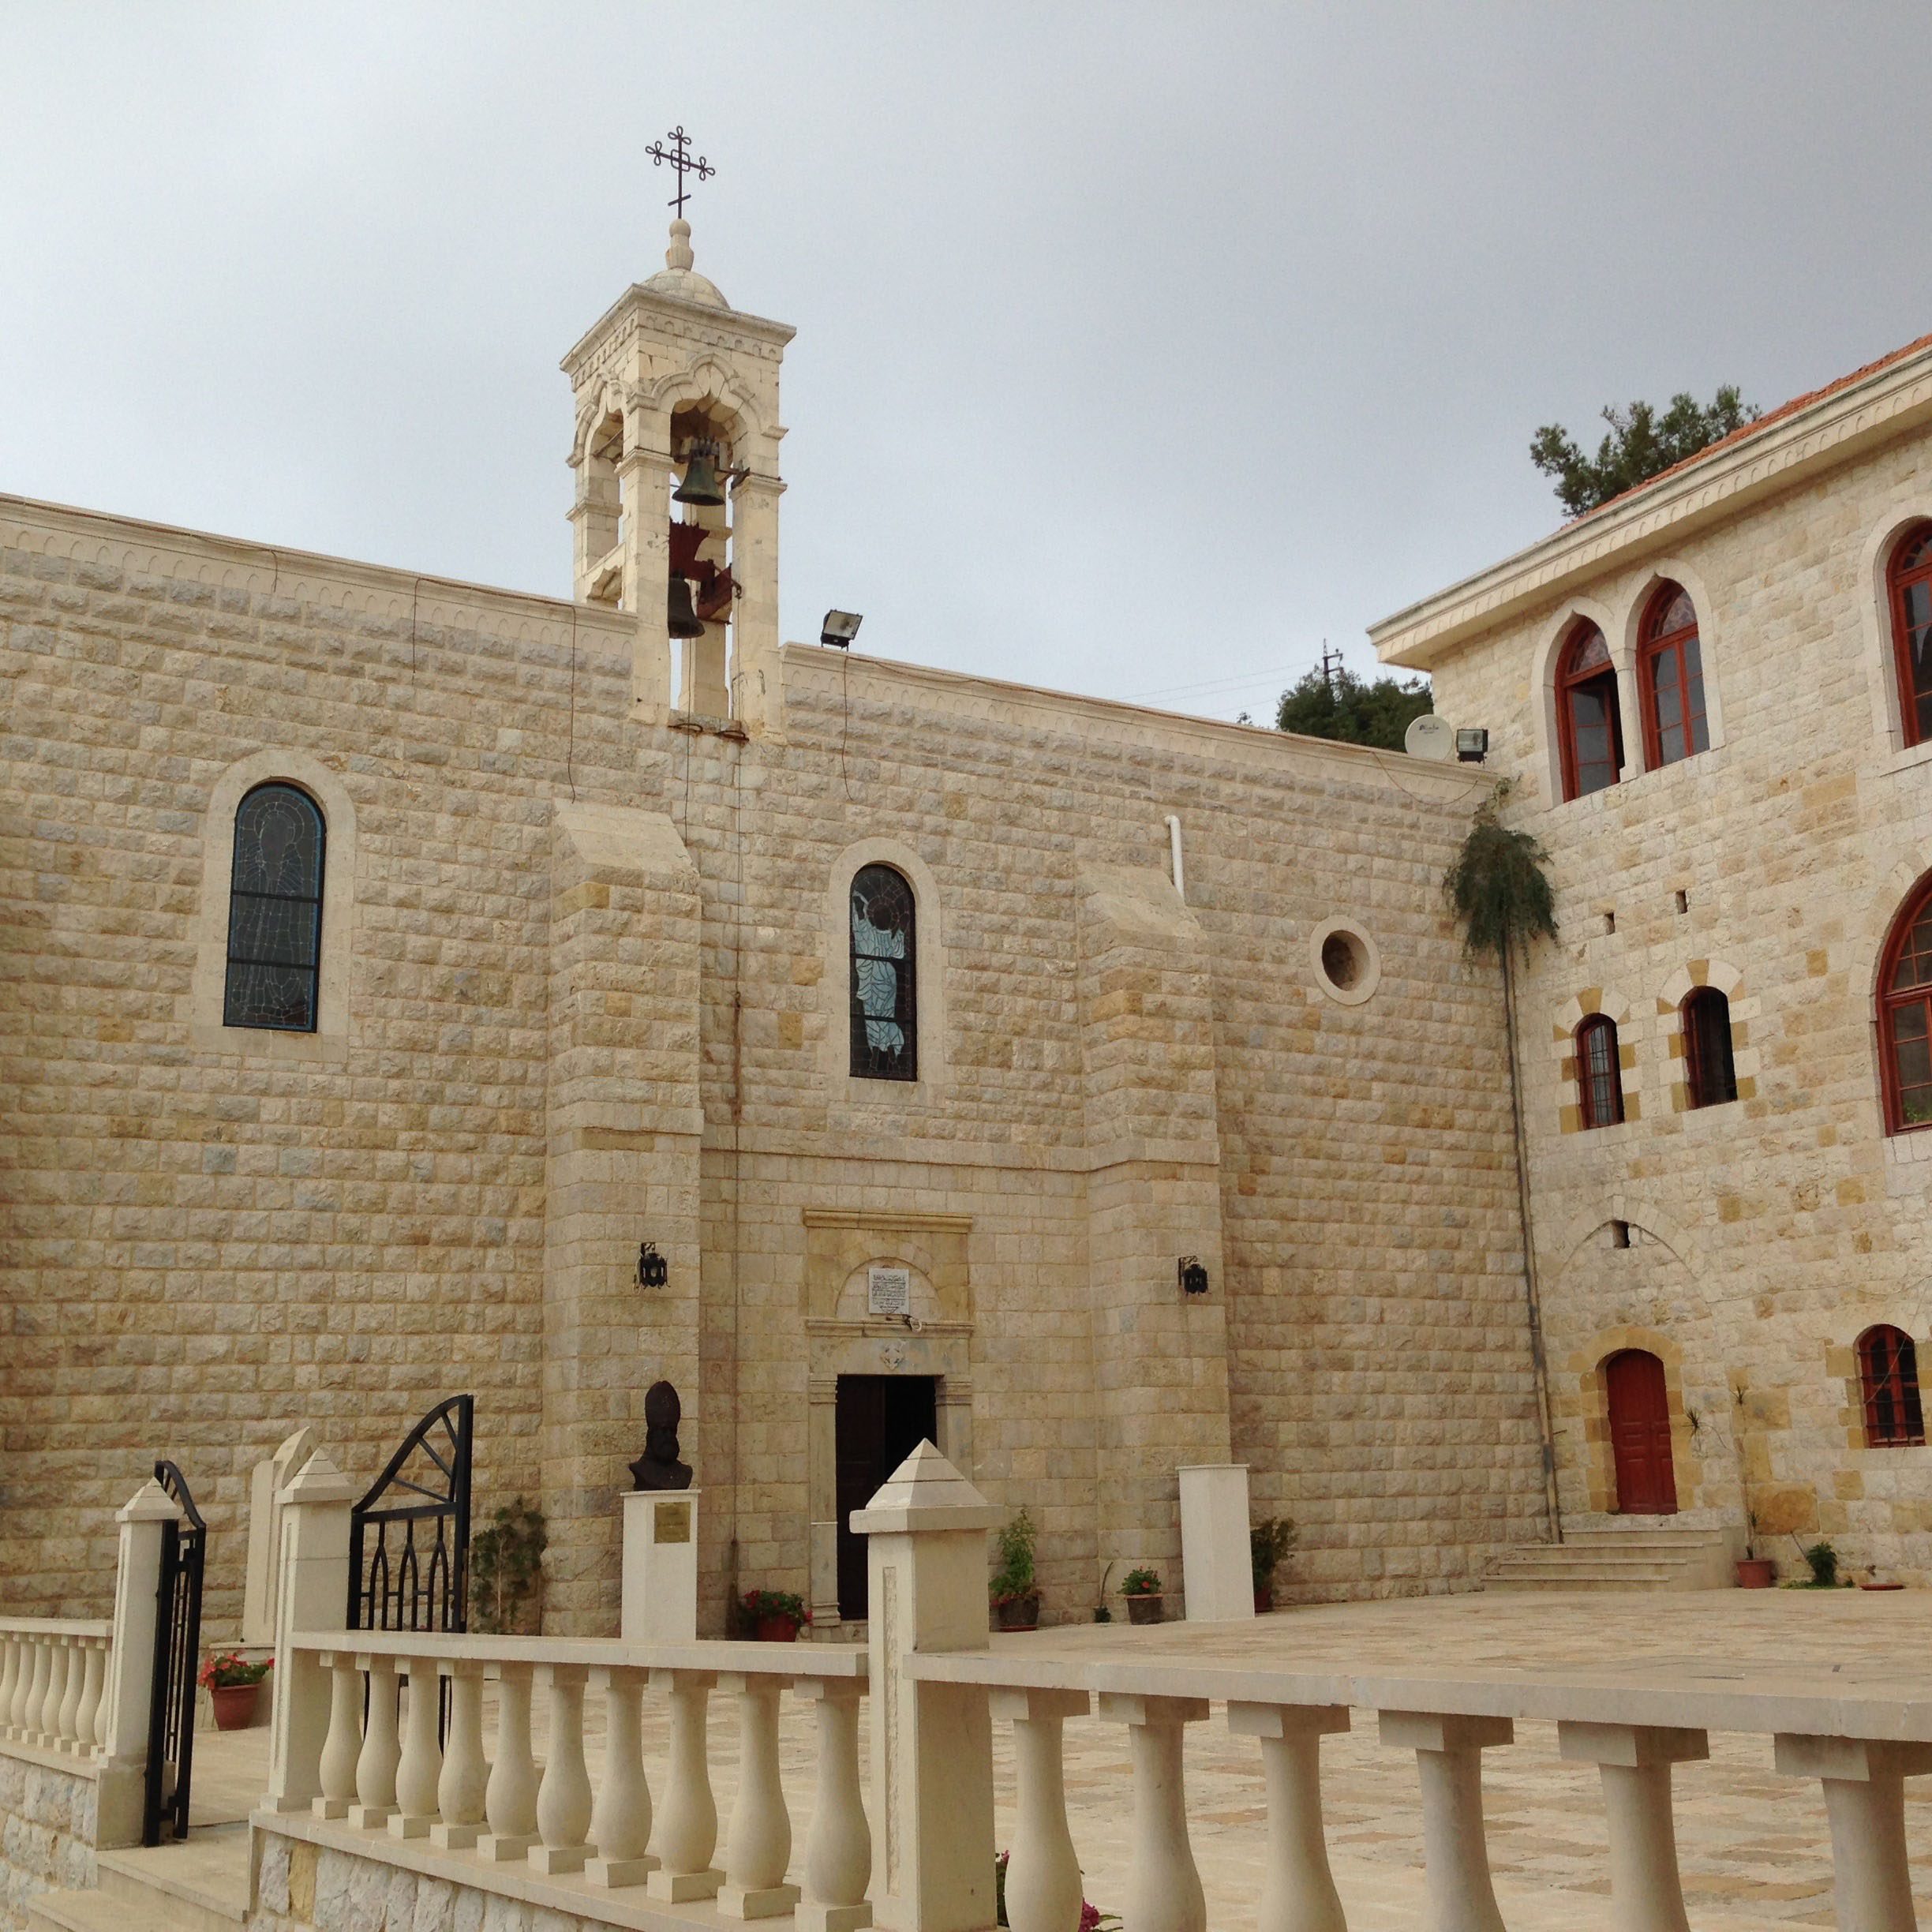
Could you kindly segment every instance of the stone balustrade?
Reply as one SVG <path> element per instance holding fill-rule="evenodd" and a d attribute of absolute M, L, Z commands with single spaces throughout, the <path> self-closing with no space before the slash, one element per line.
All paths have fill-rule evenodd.
<path fill-rule="evenodd" d="M 496 1874 L 573 1878 L 604 1892 L 638 1887 L 646 1898 L 679 1904 L 710 1900 L 717 1916 L 738 1920 L 789 1915 L 814 1932 L 852 1932 L 871 1923 L 871 1840 L 859 1794 L 858 1710 L 869 1674 L 867 1653 L 856 1649 L 722 1642 L 650 1646 L 603 1641 L 339 1631 L 292 1633 L 282 1646 L 286 1657 L 314 1667 L 283 1677 L 318 1705 L 279 1717 L 270 1813 L 336 1823 L 344 1841 L 463 1855 L 460 1881 L 485 1891 L 506 1889 Z M 795 1879 L 792 1812 L 779 1769 L 780 1701 L 788 1691 L 814 1706 L 818 1750 L 811 1814 Z M 727 1699 L 737 1728 L 736 1796 L 721 1836 L 709 1748 L 713 1703 Z M 647 1771 L 642 1744 L 646 1698 L 660 1699 L 668 1720 L 668 1762 Z M 534 1713 L 541 1712 L 546 1742 L 541 1765 L 533 1747 Z M 485 1687 L 494 1688 L 494 1720 L 485 1738 Z M 601 1732 L 601 1750 L 586 1750 L 586 1730 Z"/>
<path fill-rule="evenodd" d="M 1061 1780 L 1061 1729 L 1068 1717 L 1094 1716 L 1129 1727 L 1135 1852 L 1121 1916 L 1134 1931 L 1203 1932 L 1208 1922 L 1187 1824 L 1183 1742 L 1220 1705 L 1231 1733 L 1257 1740 L 1267 1813 L 1264 1880 L 1256 1905 L 1260 1932 L 1346 1932 L 1346 1918 L 1328 1867 L 1320 1783 L 1320 1738 L 1350 1728 L 1355 1709 L 1375 1713 L 1383 1745 L 1416 1753 L 1428 1899 L 1436 1932 L 1503 1932 L 1485 1846 L 1481 1754 L 1512 1744 L 1516 1719 L 1555 1720 L 1562 1758 L 1600 1767 L 1607 1825 L 1608 1882 L 1616 1932 L 1687 1932 L 1672 1813 L 1672 1766 L 1708 1756 L 1711 1731 L 1759 1734 L 1777 1771 L 1821 1781 L 1831 1833 L 1837 1924 L 1847 1932 L 1915 1932 L 1904 1822 L 1904 1779 L 1932 1770 L 1932 1706 L 1871 1687 L 1796 1679 L 1777 1690 L 1645 1685 L 1581 1673 L 1569 1681 L 1418 1674 L 1410 1678 L 1297 1672 L 1231 1664 L 1055 1656 L 1044 1646 L 907 1657 L 903 1673 L 915 1683 L 981 1691 L 994 1720 L 1012 1723 L 1017 1792 L 1005 1900 L 1013 1932 L 1075 1932 L 1082 1891 Z"/>
<path fill-rule="evenodd" d="M 109 1665 L 113 1626 L 107 1621 L 0 1617 L 0 1742 L 86 1760 L 108 1743 Z"/>

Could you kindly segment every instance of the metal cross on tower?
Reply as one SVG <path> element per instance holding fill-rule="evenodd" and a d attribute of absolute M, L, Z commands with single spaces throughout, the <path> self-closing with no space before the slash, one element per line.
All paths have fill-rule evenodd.
<path fill-rule="evenodd" d="M 677 192 L 669 203 L 681 219 L 687 193 L 683 181 L 687 172 L 701 181 L 714 175 L 717 170 L 701 155 L 693 159 L 689 153 L 689 139 L 680 125 L 672 130 L 669 137 L 672 145 L 668 149 L 661 140 L 646 150 L 655 165 L 670 163 L 677 176 Z"/>

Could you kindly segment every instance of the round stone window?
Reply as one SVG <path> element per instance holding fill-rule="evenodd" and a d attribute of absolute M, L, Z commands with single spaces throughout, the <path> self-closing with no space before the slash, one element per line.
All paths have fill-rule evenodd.
<path fill-rule="evenodd" d="M 1332 919 L 1320 925 L 1311 936 L 1310 949 L 1317 983 L 1326 995 L 1344 1005 L 1360 1005 L 1372 996 L 1380 982 L 1380 964 L 1378 949 L 1365 932 L 1351 919 Z"/>

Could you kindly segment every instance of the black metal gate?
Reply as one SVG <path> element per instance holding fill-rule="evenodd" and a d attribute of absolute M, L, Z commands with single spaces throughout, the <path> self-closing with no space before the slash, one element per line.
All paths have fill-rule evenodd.
<path fill-rule="evenodd" d="M 154 1479 L 180 1507 L 185 1522 L 170 1521 L 163 1526 L 152 1668 L 150 1725 L 144 1795 L 143 1844 L 159 1845 L 166 1827 L 178 1840 L 189 1833 L 200 1616 L 208 1533 L 185 1477 L 174 1462 L 162 1459 L 154 1465 Z"/>
<path fill-rule="evenodd" d="M 466 1394 L 449 1398 L 419 1421 L 352 1513 L 347 1628 L 464 1632 L 466 1627 L 474 1398 Z"/>

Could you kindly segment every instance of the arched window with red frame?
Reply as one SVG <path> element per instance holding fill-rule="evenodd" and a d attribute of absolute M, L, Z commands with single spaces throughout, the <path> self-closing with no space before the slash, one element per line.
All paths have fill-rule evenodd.
<path fill-rule="evenodd" d="M 1578 620 L 1564 643 L 1557 664 L 1556 699 L 1564 799 L 1571 800 L 1617 784 L 1623 762 L 1616 673 L 1601 631 L 1588 620 Z"/>
<path fill-rule="evenodd" d="M 1886 1131 L 1896 1133 L 1932 1125 L 1932 873 L 1918 884 L 1896 918 L 1881 961 L 1877 998 Z"/>
<path fill-rule="evenodd" d="M 1575 1053 L 1582 1125 L 1588 1129 L 1619 1124 L 1624 1118 L 1619 1042 L 1616 1024 L 1604 1014 L 1590 1014 L 1579 1025 L 1575 1034 Z"/>
<path fill-rule="evenodd" d="M 1914 1341 L 1906 1332 L 1890 1325 L 1877 1325 L 1859 1337 L 1856 1350 L 1862 1394 L 1866 1446 L 1873 1447 L 1919 1445 L 1926 1442 Z"/>
<path fill-rule="evenodd" d="M 1908 747 L 1932 739 L 1932 522 L 1922 522 L 1908 530 L 1894 548 L 1888 572 L 1896 672 L 1904 743 Z"/>
<path fill-rule="evenodd" d="M 1653 769 L 1705 751 L 1709 745 L 1698 616 L 1690 596 L 1679 585 L 1668 581 L 1659 586 L 1646 608 L 1640 633 L 1638 680 L 1642 703 L 1647 767 Z"/>

